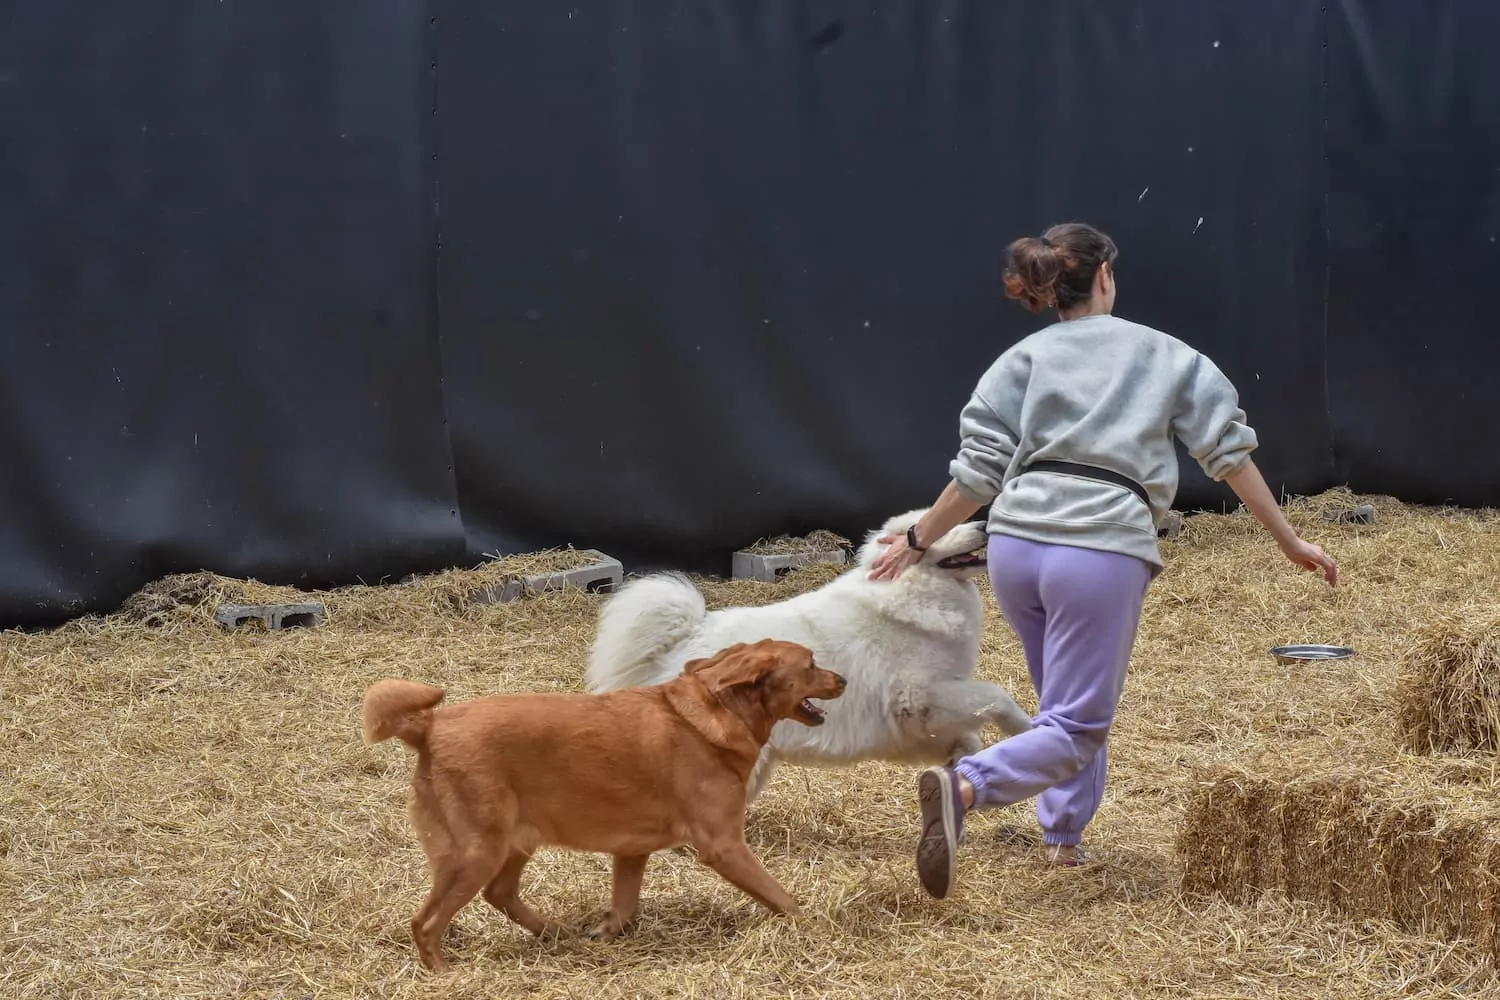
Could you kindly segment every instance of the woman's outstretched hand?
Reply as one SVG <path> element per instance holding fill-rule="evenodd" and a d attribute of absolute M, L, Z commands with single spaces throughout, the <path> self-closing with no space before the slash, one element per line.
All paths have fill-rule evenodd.
<path fill-rule="evenodd" d="M 1287 520 L 1265 482 L 1253 459 L 1246 459 L 1237 471 L 1226 477 L 1225 481 L 1262 525 L 1268 529 L 1287 558 L 1296 565 L 1313 572 L 1322 571 L 1329 586 L 1336 586 L 1338 575 L 1337 564 L 1321 548 L 1300 538 Z"/>
<path fill-rule="evenodd" d="M 1291 562 L 1307 570 L 1314 572 L 1322 571 L 1329 586 L 1336 586 L 1338 577 L 1338 567 L 1334 560 L 1320 547 L 1299 537 L 1281 547 L 1282 551 Z"/>

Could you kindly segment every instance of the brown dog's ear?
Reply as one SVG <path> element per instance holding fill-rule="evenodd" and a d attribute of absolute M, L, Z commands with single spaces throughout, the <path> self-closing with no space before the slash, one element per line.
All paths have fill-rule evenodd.
<path fill-rule="evenodd" d="M 779 666 L 780 657 L 774 652 L 761 648 L 761 644 L 753 645 L 738 643 L 721 651 L 697 668 L 694 672 L 700 673 L 717 667 L 714 676 L 704 678 L 715 691 L 759 685 Z"/>
<path fill-rule="evenodd" d="M 737 654 L 745 648 L 745 643 L 736 643 L 710 656 L 692 659 L 685 664 L 683 670 L 684 674 L 695 674 L 723 662 L 727 657 Z"/>

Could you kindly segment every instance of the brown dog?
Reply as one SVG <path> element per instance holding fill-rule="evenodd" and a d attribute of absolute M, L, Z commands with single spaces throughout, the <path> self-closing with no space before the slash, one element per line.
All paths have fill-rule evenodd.
<path fill-rule="evenodd" d="M 535 935 L 553 928 L 517 896 L 521 872 L 538 846 L 613 854 L 612 908 L 590 936 L 612 940 L 633 920 L 648 856 L 656 851 L 691 843 L 705 864 L 777 914 L 797 915 L 798 906 L 751 852 L 744 837 L 747 779 L 775 723 L 786 718 L 818 726 L 824 715 L 808 698 L 832 699 L 843 694 L 845 679 L 816 665 L 810 649 L 795 643 L 765 640 L 733 645 L 710 657 L 688 662 L 683 673 L 665 684 L 601 693 L 531 693 L 489 697 L 437 708 L 445 692 L 420 683 L 387 678 L 368 687 L 363 704 L 364 738 L 370 744 L 395 736 L 418 752 L 409 813 L 430 863 L 434 884 L 411 926 L 421 960 L 434 973 L 448 969 L 441 940 L 454 915 L 477 894 Z"/>

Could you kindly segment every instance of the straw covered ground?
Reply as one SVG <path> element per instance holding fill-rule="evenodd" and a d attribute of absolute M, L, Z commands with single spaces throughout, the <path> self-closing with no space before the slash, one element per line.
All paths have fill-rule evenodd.
<path fill-rule="evenodd" d="M 840 772 L 782 769 L 749 818 L 751 845 L 808 911 L 800 923 L 775 919 L 686 856 L 667 851 L 651 860 L 638 929 L 614 944 L 533 939 L 478 902 L 462 911 L 448 940 L 454 975 L 435 982 L 416 965 L 406 925 L 428 888 L 422 857 L 403 814 L 410 756 L 399 744 L 361 745 L 358 712 L 363 687 L 383 675 L 409 676 L 445 686 L 454 701 L 498 691 L 577 688 L 600 597 L 571 591 L 487 606 L 463 598 L 515 567 L 450 573 L 393 586 L 328 592 L 326 627 L 285 632 L 223 631 L 211 619 L 221 595 L 260 600 L 287 591 L 207 577 L 181 579 L 115 617 L 83 620 L 42 635 L 0 635 L 0 992 L 5 997 L 836 997 L 1470 997 L 1500 993 L 1485 947 L 1430 937 L 1285 892 L 1200 895 L 1192 844 L 1179 854 L 1187 809 L 1214 775 L 1234 769 L 1278 795 L 1299 774 L 1363 775 L 1382 805 L 1484 821 L 1500 788 L 1486 758 L 1404 752 L 1399 721 L 1403 664 L 1438 614 L 1496 604 L 1500 589 L 1500 522 L 1482 514 L 1414 510 L 1380 499 L 1374 526 L 1334 525 L 1320 514 L 1355 498 L 1335 494 L 1293 504 L 1289 516 L 1339 559 L 1345 578 L 1337 593 L 1289 566 L 1246 514 L 1190 517 L 1180 538 L 1163 544 L 1170 566 L 1152 589 L 1111 753 L 1111 790 L 1088 839 L 1098 864 L 1075 872 L 1042 869 L 1029 806 L 973 817 L 961 859 L 962 888 L 943 903 L 923 896 L 910 865 L 916 814 L 912 769 L 871 764 Z M 523 891 L 536 907 L 585 931 L 608 901 L 608 859 L 544 851 L 528 869 Z M 1035 706 L 1016 643 L 992 605 L 981 671 Z M 711 605 L 772 601 L 827 579 L 836 567 L 800 570 L 774 584 L 704 581 Z M 1297 641 L 1351 644 L 1360 654 L 1348 661 L 1285 668 L 1272 662 L 1270 646 Z M 1346 816 L 1337 803 L 1301 797 L 1313 818 Z M 1393 860 L 1348 851 L 1345 866 Z M 1425 875 L 1396 855 L 1404 880 Z"/>

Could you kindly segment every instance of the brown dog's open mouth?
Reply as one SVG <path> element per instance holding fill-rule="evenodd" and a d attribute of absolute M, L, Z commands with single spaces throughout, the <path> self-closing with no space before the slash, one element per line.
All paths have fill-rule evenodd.
<path fill-rule="evenodd" d="M 815 726 L 823 724 L 825 720 L 825 712 L 808 699 L 803 699 L 798 706 L 798 715 L 800 720 L 809 725 Z"/>
<path fill-rule="evenodd" d="M 984 565 L 987 563 L 987 549 L 982 548 L 947 557 L 938 561 L 937 565 L 941 568 L 948 569 L 961 569 Z"/>

